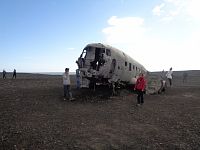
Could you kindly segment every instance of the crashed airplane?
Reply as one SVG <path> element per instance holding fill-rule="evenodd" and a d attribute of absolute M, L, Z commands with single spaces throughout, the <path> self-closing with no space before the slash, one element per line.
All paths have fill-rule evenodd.
<path fill-rule="evenodd" d="M 76 62 L 78 66 L 78 68 L 80 72 L 80 77 L 81 87 L 84 87 L 91 88 L 95 89 L 96 85 L 108 85 L 112 87 L 114 93 L 116 85 L 118 86 L 131 85 L 135 84 L 137 76 L 141 73 L 147 75 L 147 71 L 145 67 L 129 56 L 122 51 L 108 45 L 99 43 L 90 43 L 92 44 L 88 44 L 83 50 L 82 53 Z M 156 84 L 157 76 L 155 82 L 151 82 L 151 84 L 154 83 L 153 88 L 155 88 L 155 85 L 160 83 L 158 81 Z M 160 84 L 157 89 L 153 89 L 154 92 L 159 89 Z M 146 86 L 149 87 L 151 86 Z"/>

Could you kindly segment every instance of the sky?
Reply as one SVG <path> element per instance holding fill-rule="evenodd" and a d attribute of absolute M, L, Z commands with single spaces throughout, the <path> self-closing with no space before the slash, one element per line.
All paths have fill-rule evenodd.
<path fill-rule="evenodd" d="M 156 71 L 167 70 L 171 67 L 175 70 L 200 70 L 199 52 L 200 48 L 200 0 L 0 0 L 0 70 L 13 71 L 14 67 L 18 72 L 63 72 L 66 67 L 69 67 L 72 73 L 77 69 L 76 61 L 82 52 L 83 48 L 90 43 L 105 43 L 121 50 L 143 65 L 149 71 Z"/>

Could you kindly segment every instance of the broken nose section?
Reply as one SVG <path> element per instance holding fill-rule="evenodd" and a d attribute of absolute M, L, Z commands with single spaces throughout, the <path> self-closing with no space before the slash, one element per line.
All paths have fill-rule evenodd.
<path fill-rule="evenodd" d="M 95 69 L 81 68 L 80 71 L 82 73 L 82 77 L 89 78 L 96 77 L 98 75 L 98 71 L 94 70 Z"/>

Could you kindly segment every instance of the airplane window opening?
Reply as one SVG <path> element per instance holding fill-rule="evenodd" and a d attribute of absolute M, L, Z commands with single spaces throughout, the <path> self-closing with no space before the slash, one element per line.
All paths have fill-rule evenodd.
<path fill-rule="evenodd" d="M 131 71 L 131 63 L 129 63 L 129 71 Z"/>
<path fill-rule="evenodd" d="M 114 73 L 114 72 L 116 65 L 116 59 L 113 59 L 111 64 L 111 68 L 110 73 Z"/>
<path fill-rule="evenodd" d="M 111 56 L 111 51 L 108 49 L 106 49 L 106 54 L 107 56 Z"/>
<path fill-rule="evenodd" d="M 135 67 L 133 64 L 133 69 L 134 71 Z"/>
<path fill-rule="evenodd" d="M 127 66 L 127 62 L 125 60 L 125 66 Z"/>

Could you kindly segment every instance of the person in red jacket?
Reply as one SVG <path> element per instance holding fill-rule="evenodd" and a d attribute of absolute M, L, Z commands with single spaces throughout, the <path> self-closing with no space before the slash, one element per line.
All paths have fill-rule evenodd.
<path fill-rule="evenodd" d="M 144 99 L 143 95 L 145 90 L 146 85 L 146 81 L 145 81 L 143 73 L 140 73 L 139 77 L 136 82 L 134 90 L 135 89 L 136 90 L 138 95 L 137 96 L 137 104 L 138 106 L 143 104 L 144 103 Z"/>

